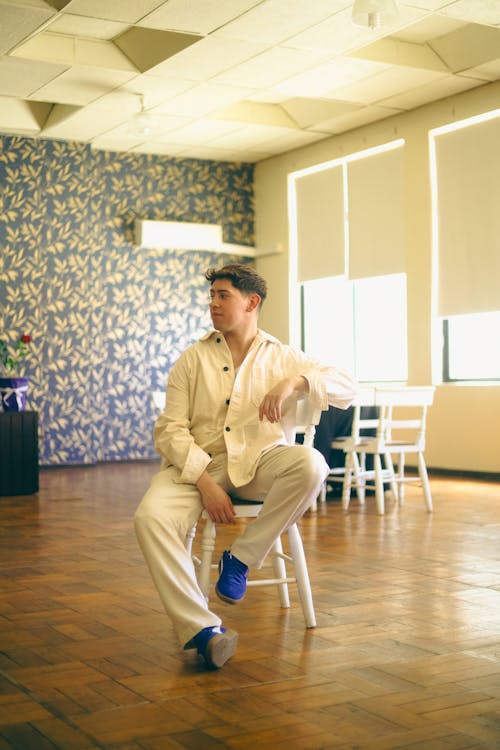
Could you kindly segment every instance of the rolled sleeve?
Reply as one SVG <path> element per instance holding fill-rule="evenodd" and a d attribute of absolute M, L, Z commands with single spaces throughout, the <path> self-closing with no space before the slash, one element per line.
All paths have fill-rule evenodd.
<path fill-rule="evenodd" d="M 348 372 L 333 366 L 325 366 L 310 360 L 299 372 L 309 382 L 309 390 L 308 397 L 313 407 L 322 411 L 327 410 L 330 405 L 346 410 L 352 403 L 358 392 L 358 386 L 356 382 Z"/>
<path fill-rule="evenodd" d="M 164 464 L 176 466 L 180 472 L 179 482 L 195 484 L 211 461 L 211 456 L 196 443 L 190 429 L 190 410 L 188 385 L 190 368 L 188 357 L 181 357 L 172 370 L 169 377 L 165 410 L 156 420 L 153 434 L 155 448 L 163 458 Z"/>

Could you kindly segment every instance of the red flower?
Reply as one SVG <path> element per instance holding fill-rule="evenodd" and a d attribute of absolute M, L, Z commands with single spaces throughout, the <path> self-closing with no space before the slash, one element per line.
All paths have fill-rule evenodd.
<path fill-rule="evenodd" d="M 29 335 L 23 334 L 20 338 L 20 339 L 22 342 L 27 344 L 31 342 L 31 336 Z"/>

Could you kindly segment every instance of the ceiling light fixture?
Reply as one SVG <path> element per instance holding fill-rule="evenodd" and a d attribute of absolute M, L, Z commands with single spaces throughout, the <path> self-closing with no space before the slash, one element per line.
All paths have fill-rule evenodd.
<path fill-rule="evenodd" d="M 355 0 L 352 10 L 352 22 L 356 25 L 375 29 L 393 22 L 397 19 L 399 11 L 398 0 Z"/>
<path fill-rule="evenodd" d="M 158 121 L 152 113 L 145 110 L 144 96 L 141 94 L 139 95 L 141 103 L 140 112 L 134 116 L 131 122 L 130 130 L 134 135 L 146 137 L 152 135 L 158 127 Z"/>

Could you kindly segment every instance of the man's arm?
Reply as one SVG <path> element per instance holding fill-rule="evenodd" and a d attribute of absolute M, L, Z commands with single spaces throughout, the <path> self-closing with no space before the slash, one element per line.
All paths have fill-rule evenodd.
<path fill-rule="evenodd" d="M 205 470 L 196 483 L 196 485 L 200 493 L 202 503 L 210 518 L 213 522 L 224 523 L 234 523 L 235 513 L 230 497 L 221 486 L 217 484 L 207 471 Z"/>
<path fill-rule="evenodd" d="M 180 481 L 195 484 L 197 480 L 210 462 L 211 458 L 195 441 L 190 428 L 189 384 L 192 369 L 187 357 L 187 352 L 184 352 L 171 370 L 169 376 L 165 411 L 157 418 L 154 428 L 154 442 L 156 450 L 163 456 L 167 463 L 176 466 L 181 473 Z"/>
<path fill-rule="evenodd" d="M 309 391 L 309 384 L 306 378 L 301 375 L 296 375 L 285 379 L 281 381 L 268 392 L 262 401 L 259 407 L 259 418 L 261 422 L 266 417 L 271 423 L 280 422 L 282 415 L 282 404 L 295 392 L 303 393 Z"/>

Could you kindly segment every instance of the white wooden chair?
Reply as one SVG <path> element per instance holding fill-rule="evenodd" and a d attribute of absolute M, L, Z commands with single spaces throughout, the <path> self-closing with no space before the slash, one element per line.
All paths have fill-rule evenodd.
<path fill-rule="evenodd" d="M 363 438 L 367 430 L 376 430 L 379 420 L 372 418 L 362 418 L 361 413 L 362 407 L 373 406 L 375 402 L 375 387 L 363 387 L 359 391 L 353 403 L 354 410 L 350 434 L 337 436 L 332 440 L 331 449 L 345 452 L 345 458 L 344 466 L 335 467 L 331 469 L 323 487 L 320 498 L 323 503 L 326 499 L 326 485 L 330 483 L 344 483 L 345 472 L 354 472 L 353 486 L 355 486 L 360 504 L 364 504 L 365 494 L 364 480 L 365 472 L 365 453 L 358 454 L 355 447 Z"/>
<path fill-rule="evenodd" d="M 385 509 L 384 496 L 384 483 L 390 483 L 392 491 L 400 506 L 404 503 L 404 487 L 407 482 L 421 482 L 424 498 L 428 512 L 432 512 L 432 500 L 424 456 L 426 431 L 426 420 L 428 407 L 432 404 L 435 388 L 431 386 L 405 386 L 401 387 L 376 387 L 375 392 L 375 405 L 380 407 L 375 437 L 362 437 L 356 445 L 356 453 L 363 455 L 373 454 L 374 470 L 361 472 L 361 477 L 356 477 L 354 469 L 345 472 L 343 494 L 343 507 L 348 509 L 352 487 L 358 485 L 360 481 L 365 486 L 371 486 L 375 488 L 377 512 L 382 515 Z M 416 454 L 417 458 L 418 476 L 408 476 L 405 472 L 405 458 L 407 454 Z M 397 469 L 394 468 L 393 455 L 396 455 Z M 385 464 L 382 468 L 382 457 Z"/>
<path fill-rule="evenodd" d="M 248 587 L 257 586 L 276 586 L 278 590 L 280 605 L 286 608 L 290 606 L 290 601 L 288 584 L 296 582 L 306 627 L 311 628 L 317 626 L 308 571 L 301 536 L 296 522 L 287 530 L 289 554 L 285 554 L 280 537 L 276 540 L 269 555 L 274 573 L 271 577 L 257 577 L 248 579 Z M 198 581 L 202 591 L 208 600 L 211 587 L 211 571 L 218 568 L 213 562 L 216 537 L 216 525 L 210 519 L 204 510 L 201 517 L 204 521 L 201 543 L 201 554 L 199 559 L 191 553 L 196 531 L 196 525 L 189 533 L 186 540 L 186 546 L 198 569 Z M 294 445 L 297 429 L 304 433 L 304 445 L 313 446 L 315 427 L 318 423 L 321 414 L 319 410 L 312 409 L 307 398 L 298 401 L 295 419 L 284 427 L 289 445 Z M 263 507 L 261 502 L 244 501 L 234 497 L 233 502 L 237 518 L 255 518 Z M 291 569 L 287 571 L 287 562 Z"/>

